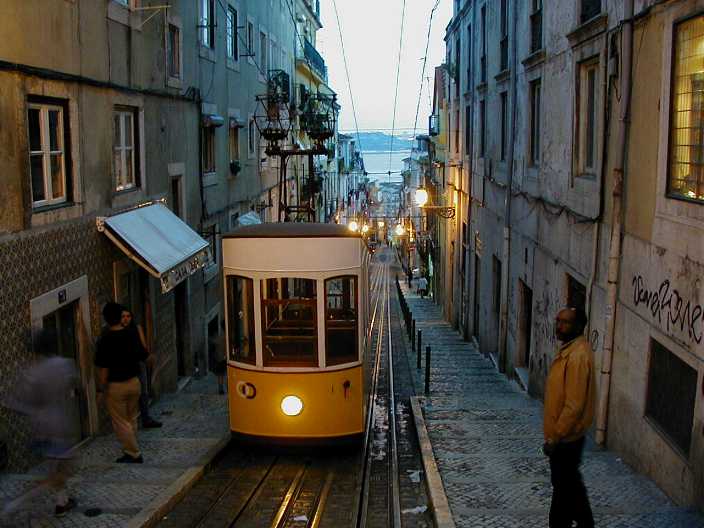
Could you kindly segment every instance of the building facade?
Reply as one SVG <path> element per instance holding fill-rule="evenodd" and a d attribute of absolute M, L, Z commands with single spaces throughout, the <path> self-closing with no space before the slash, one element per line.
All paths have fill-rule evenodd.
<path fill-rule="evenodd" d="M 545 378 L 556 348 L 553 325 L 555 314 L 563 306 L 583 307 L 590 317 L 588 336 L 595 351 L 600 405 L 594 435 L 639 470 L 648 474 L 679 503 L 704 506 L 704 425 L 702 322 L 701 283 L 704 242 L 702 179 L 698 166 L 701 147 L 700 96 L 702 2 L 694 1 L 623 1 L 576 0 L 568 2 L 492 0 L 458 0 L 446 34 L 447 152 L 445 189 L 458 194 L 457 219 L 455 236 L 443 242 L 442 253 L 452 261 L 452 242 L 466 261 L 467 273 L 462 277 L 462 258 L 455 262 L 440 302 L 445 303 L 447 317 L 475 339 L 502 372 L 515 379 L 532 395 L 542 398 Z M 437 144 L 442 130 L 430 128 Z M 443 80 L 436 77 L 436 95 Z"/>

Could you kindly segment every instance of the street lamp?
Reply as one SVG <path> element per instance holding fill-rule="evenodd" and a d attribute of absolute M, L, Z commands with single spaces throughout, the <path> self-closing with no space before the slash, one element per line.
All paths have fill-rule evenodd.
<path fill-rule="evenodd" d="M 348 225 L 348 229 L 353 232 L 354 232 L 358 231 L 359 227 L 359 226 L 357 222 L 353 220 Z"/>
<path fill-rule="evenodd" d="M 400 223 L 396 226 L 395 230 L 395 234 L 398 236 L 403 236 L 404 234 L 404 228 L 402 224 Z"/>
<path fill-rule="evenodd" d="M 417 205 L 421 207 L 423 207 L 427 204 L 428 200 L 428 193 L 423 187 L 419 188 L 415 191 L 415 200 Z"/>
<path fill-rule="evenodd" d="M 449 219 L 454 218 L 456 213 L 456 208 L 453 206 L 432 206 L 427 204 L 429 197 L 428 192 L 422 186 L 415 191 L 415 198 L 416 204 L 424 210 L 424 211 L 437 213 L 441 217 Z"/>
<path fill-rule="evenodd" d="M 379 228 L 383 228 L 385 224 L 383 220 L 379 220 L 378 222 L 378 226 Z"/>
<path fill-rule="evenodd" d="M 369 226 L 366 224 L 362 227 L 361 231 L 364 235 L 365 234 L 369 231 Z"/>

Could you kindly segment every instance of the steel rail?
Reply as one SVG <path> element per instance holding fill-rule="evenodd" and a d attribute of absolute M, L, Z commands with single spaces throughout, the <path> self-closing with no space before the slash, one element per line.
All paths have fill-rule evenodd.
<path fill-rule="evenodd" d="M 362 458 L 362 462 L 359 481 L 361 482 L 360 499 L 357 509 L 358 514 L 356 524 L 357 528 L 364 528 L 366 525 L 368 506 L 370 474 L 372 452 L 371 447 L 371 443 L 374 420 L 374 413 L 378 381 L 381 362 L 383 327 L 383 321 L 379 321 L 379 332 L 377 338 L 375 360 L 369 397 L 367 420 L 363 446 Z M 380 319 L 384 315 L 382 311 L 377 312 L 379 301 L 383 301 L 382 295 L 384 291 L 378 291 L 374 311 L 374 316 L 370 326 L 370 336 L 373 332 L 373 330 L 378 314 Z M 388 264 L 384 263 L 379 269 L 377 284 L 377 289 L 380 284 L 381 278 Z"/>
<path fill-rule="evenodd" d="M 289 515 L 292 507 L 299 495 L 302 487 L 305 474 L 308 468 L 308 464 L 304 464 L 297 472 L 294 478 L 289 486 L 276 514 L 273 519 L 271 524 L 272 528 L 283 528 L 288 520 Z"/>
<path fill-rule="evenodd" d="M 390 493 L 391 521 L 390 525 L 396 528 L 401 528 L 401 513 L 398 466 L 398 451 L 396 433 L 396 411 L 394 387 L 394 378 L 393 357 L 391 324 L 390 301 L 390 288 L 389 267 L 387 264 L 386 269 L 386 282 L 385 286 L 386 298 L 387 351 L 388 359 L 388 369 L 389 403 L 388 407 L 389 415 L 389 423 L 390 435 L 389 439 L 391 446 L 389 469 L 390 474 L 389 477 L 391 486 L 389 488 Z"/>
<path fill-rule="evenodd" d="M 330 470 L 327 474 L 325 482 L 317 498 L 313 514 L 306 528 L 319 528 L 322 517 L 333 482 L 335 473 L 334 470 Z"/>

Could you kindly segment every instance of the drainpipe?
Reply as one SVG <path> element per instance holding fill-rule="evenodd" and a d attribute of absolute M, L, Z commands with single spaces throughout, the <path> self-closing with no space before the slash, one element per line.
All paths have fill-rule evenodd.
<path fill-rule="evenodd" d="M 509 296 L 510 256 L 511 196 L 513 184 L 514 154 L 514 147 L 515 139 L 511 138 L 508 144 L 507 161 L 507 168 L 508 174 L 505 192 L 505 205 L 503 239 L 503 261 L 501 283 L 501 296 L 498 368 L 500 372 L 505 373 L 507 369 L 508 358 L 507 341 L 508 312 Z M 518 1 L 513 1 L 510 5 L 512 17 L 511 76 L 511 98 L 510 131 L 515 133 L 517 100 L 517 31 Z"/>
<path fill-rule="evenodd" d="M 600 445 L 605 444 L 607 427 L 612 363 L 615 332 L 615 323 L 618 295 L 619 266 L 621 257 L 621 239 L 624 177 L 624 168 L 627 152 L 627 139 L 631 94 L 633 26 L 634 0 L 624 0 L 624 19 L 622 23 L 622 38 L 621 99 L 618 132 L 618 148 L 613 170 L 613 192 L 612 224 L 608 268 L 606 319 L 606 330 L 599 388 L 599 397 L 596 422 L 596 442 Z"/>

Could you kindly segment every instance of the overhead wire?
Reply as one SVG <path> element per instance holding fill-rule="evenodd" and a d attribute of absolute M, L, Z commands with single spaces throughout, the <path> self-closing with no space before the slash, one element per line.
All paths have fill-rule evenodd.
<path fill-rule="evenodd" d="M 363 150 L 359 130 L 354 100 L 350 78 L 348 65 L 340 21 L 337 7 L 336 0 L 333 0 L 333 5 L 336 18 L 343 57 L 346 75 L 348 91 L 349 91 L 355 127 L 358 145 L 361 152 Z"/>
<path fill-rule="evenodd" d="M 426 43 L 421 76 L 415 117 L 414 124 L 413 135 L 415 139 L 417 128 L 417 123 L 419 114 L 420 104 L 422 96 L 423 86 L 427 62 L 432 28 L 433 17 L 440 3 L 440 0 L 436 0 L 436 2 L 430 13 Z"/>
<path fill-rule="evenodd" d="M 389 156 L 389 172 L 391 168 L 393 156 L 393 150 L 394 134 L 396 115 L 399 83 L 401 59 L 403 46 L 403 38 L 405 19 L 406 0 L 403 0 L 399 45 L 399 50 L 397 63 L 396 82 L 394 101 L 391 137 Z"/>

